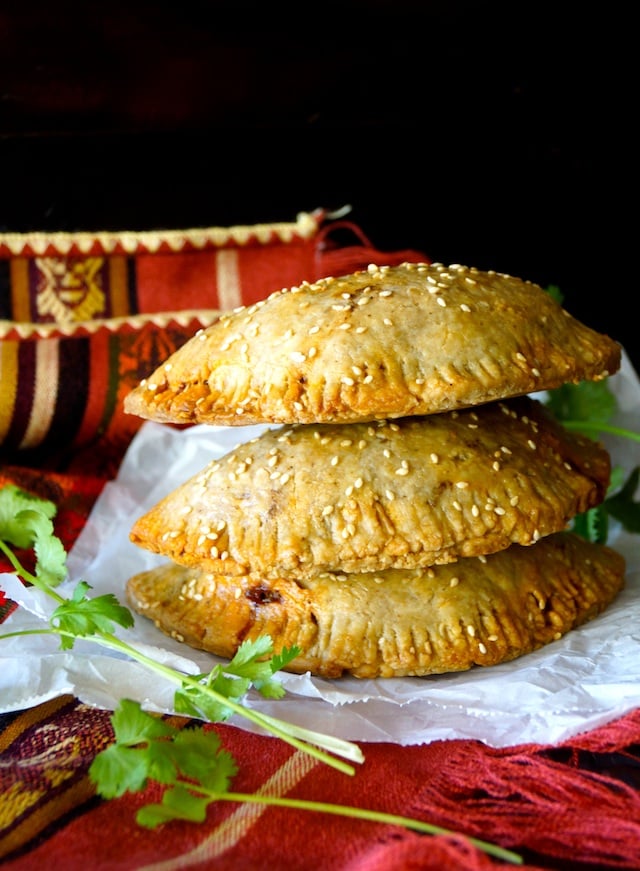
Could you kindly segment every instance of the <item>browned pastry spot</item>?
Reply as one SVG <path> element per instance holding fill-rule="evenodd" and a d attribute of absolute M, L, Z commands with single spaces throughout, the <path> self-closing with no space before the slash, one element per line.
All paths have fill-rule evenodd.
<path fill-rule="evenodd" d="M 124 405 L 126 412 L 161 422 L 226 424 L 348 422 L 429 414 L 557 387 L 563 383 L 602 379 L 618 370 L 622 356 L 619 344 L 573 318 L 540 286 L 508 275 L 455 265 L 405 263 L 399 266 L 374 266 L 338 278 L 332 277 L 275 292 L 265 300 L 222 316 L 214 324 L 199 332 L 127 395 Z"/>
<path fill-rule="evenodd" d="M 277 652 L 295 645 L 303 652 L 291 664 L 288 670 L 333 678 L 348 674 L 363 678 L 425 675 L 459 671 L 509 661 L 548 644 L 601 613 L 624 586 L 625 560 L 618 552 L 567 532 L 549 536 L 530 547 L 514 546 L 485 558 L 466 558 L 453 565 L 411 571 L 393 570 L 363 574 L 328 574 L 298 582 L 284 579 L 266 581 L 257 575 L 232 577 L 170 564 L 139 573 L 127 582 L 127 599 L 134 609 L 154 621 L 160 630 L 185 643 L 229 659 L 243 640 L 270 634 Z"/>
<path fill-rule="evenodd" d="M 309 577 L 321 571 L 363 572 L 389 568 L 416 568 L 497 551 L 516 543 L 528 545 L 544 536 L 565 529 L 572 518 L 603 500 L 609 482 L 610 458 L 603 445 L 563 429 L 538 400 L 522 397 L 466 410 L 427 416 L 358 424 L 300 425 L 275 429 L 241 445 L 175 489 L 134 523 L 131 533 L 133 543 L 178 562 L 229 575 L 255 572 L 265 577 Z"/>

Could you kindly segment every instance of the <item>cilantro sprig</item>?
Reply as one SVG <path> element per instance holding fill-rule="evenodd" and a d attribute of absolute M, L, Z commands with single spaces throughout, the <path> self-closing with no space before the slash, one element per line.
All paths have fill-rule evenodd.
<path fill-rule="evenodd" d="M 408 828 L 425 834 L 454 835 L 453 831 L 408 817 L 355 807 L 261 794 L 234 793 L 230 788 L 238 766 L 214 729 L 205 729 L 206 723 L 222 722 L 237 713 L 272 735 L 344 773 L 353 775 L 356 769 L 345 761 L 363 763 L 364 757 L 359 745 L 296 726 L 246 707 L 241 703 L 251 688 L 268 698 L 280 699 L 286 692 L 274 675 L 300 653 L 295 647 L 274 655 L 272 641 L 268 636 L 244 642 L 229 662 L 215 665 L 207 674 L 188 675 L 156 661 L 116 635 L 117 630 L 130 628 L 134 622 L 131 612 L 112 594 L 90 597 L 91 586 L 83 580 L 77 583 L 69 599 L 55 589 L 67 577 L 66 550 L 54 532 L 55 506 L 10 484 L 0 489 L 0 549 L 23 581 L 38 588 L 57 603 L 46 628 L 0 634 L 0 639 L 29 634 L 58 635 L 61 650 L 72 649 L 77 639 L 88 639 L 101 646 L 124 654 L 176 685 L 173 708 L 195 721 L 180 730 L 158 715 L 143 710 L 137 701 L 121 698 L 113 713 L 114 742 L 95 756 L 88 773 L 100 796 L 108 799 L 143 790 L 151 780 L 165 787 L 161 802 L 144 805 L 136 812 L 138 824 L 153 829 L 169 820 L 204 821 L 209 805 L 217 801 L 270 804 L 293 809 L 326 813 Z M 523 864 L 520 855 L 485 841 L 468 836 L 469 842 L 489 855 L 514 864 Z M 28 571 L 17 552 L 30 549 L 35 557 L 35 571 Z"/>
<path fill-rule="evenodd" d="M 43 592 L 58 604 L 45 628 L 27 631 L 31 634 L 57 634 L 62 649 L 71 650 L 78 638 L 87 638 L 103 647 L 119 652 L 144 665 L 177 686 L 174 700 L 176 711 L 205 719 L 226 720 L 233 714 L 240 715 L 299 749 L 348 774 L 353 774 L 355 769 L 345 761 L 362 763 L 363 754 L 356 744 L 336 739 L 263 715 L 240 703 L 251 688 L 272 699 L 284 694 L 284 690 L 273 676 L 276 670 L 286 666 L 298 653 L 298 649 L 285 650 L 274 659 L 271 638 L 245 642 L 228 665 L 215 667 L 206 675 L 189 675 L 159 662 L 116 635 L 118 628 L 129 629 L 134 622 L 131 612 L 112 594 L 89 597 L 90 585 L 82 580 L 76 585 L 70 598 L 62 597 L 55 588 L 67 577 L 66 551 L 53 529 L 51 503 L 44 503 L 44 509 L 40 511 L 41 500 L 12 485 L 0 489 L 0 548 L 20 577 Z M 21 562 L 16 551 L 31 548 L 35 556 L 35 569 L 32 573 Z M 25 634 L 21 632 L 5 633 L 0 638 Z"/>
<path fill-rule="evenodd" d="M 544 401 L 554 416 L 566 429 L 578 432 L 598 440 L 605 434 L 628 439 L 640 443 L 639 433 L 609 423 L 618 409 L 617 400 L 606 380 L 596 382 L 581 382 L 577 384 L 566 384 L 549 392 Z M 616 519 L 627 532 L 640 533 L 640 502 L 634 498 L 640 478 L 640 467 L 631 468 L 625 480 L 625 472 L 620 466 L 614 466 L 606 498 L 598 505 L 575 517 L 572 522 L 573 531 L 590 541 L 606 543 L 609 535 L 610 519 Z"/>
<path fill-rule="evenodd" d="M 578 432 L 594 439 L 600 439 L 605 434 L 626 439 L 640 443 L 640 433 L 614 425 L 611 421 L 618 410 L 617 399 L 610 389 L 608 379 L 598 381 L 583 381 L 576 384 L 568 383 L 548 392 L 544 402 L 554 416 L 566 429 Z M 633 498 L 638 488 L 640 466 L 630 470 L 625 481 L 623 470 L 619 467 L 613 468 L 606 498 L 601 504 L 574 518 L 572 525 L 573 531 L 590 541 L 607 543 L 609 531 L 609 518 L 615 518 L 627 532 L 640 533 L 640 503 Z M 565 297 L 558 285 L 551 284 L 545 290 L 562 306 Z"/>

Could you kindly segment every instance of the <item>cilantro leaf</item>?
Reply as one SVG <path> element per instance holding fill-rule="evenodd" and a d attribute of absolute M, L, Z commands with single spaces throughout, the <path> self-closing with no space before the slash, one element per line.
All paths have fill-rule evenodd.
<path fill-rule="evenodd" d="M 85 593 L 91 587 L 81 580 L 75 587 L 72 598 L 66 600 L 56 608 L 51 617 L 51 623 L 54 628 L 72 636 L 83 637 L 104 633 L 113 633 L 116 624 L 126 628 L 131 627 L 134 622 L 130 611 L 119 603 L 114 594 L 105 594 L 92 599 L 86 597 Z M 66 635 L 61 635 L 61 649 L 72 649 L 75 639 Z"/>
<path fill-rule="evenodd" d="M 609 526 L 607 511 L 603 503 L 573 518 L 571 526 L 572 531 L 589 541 L 604 544 L 607 542 Z"/>
<path fill-rule="evenodd" d="M 22 549 L 31 547 L 34 540 L 33 531 L 30 525 L 25 522 L 25 518 L 20 516 L 24 510 L 35 510 L 50 520 L 54 518 L 57 511 L 56 505 L 52 502 L 33 495 L 9 483 L 0 489 L 0 538 Z"/>
<path fill-rule="evenodd" d="M 634 533 L 640 533 L 640 501 L 634 499 L 640 478 L 640 467 L 634 467 L 622 489 L 605 499 L 604 506 L 611 516 L 620 522 L 627 531 Z"/>
<path fill-rule="evenodd" d="M 611 391 L 606 380 L 596 382 L 583 381 L 576 384 L 564 384 L 548 392 L 548 397 L 545 403 L 559 421 L 563 422 L 570 421 L 577 424 L 581 422 L 588 423 L 606 423 L 611 420 L 617 409 L 617 401 L 615 396 Z M 584 430 L 584 434 L 589 435 L 593 434 L 593 427 Z M 580 430 L 579 424 L 574 428 Z"/>
<path fill-rule="evenodd" d="M 136 819 L 139 824 L 147 828 L 153 829 L 162 824 L 171 820 L 180 819 L 196 823 L 205 821 L 207 808 L 212 800 L 210 796 L 195 794 L 184 786 L 178 785 L 165 791 L 161 803 L 155 803 L 146 805 L 137 812 Z"/>
<path fill-rule="evenodd" d="M 114 743 L 97 755 L 89 769 L 89 775 L 102 797 L 111 798 L 143 789 L 150 780 L 167 786 L 161 805 L 149 805 L 141 810 L 138 820 L 141 824 L 153 827 L 170 819 L 186 819 L 201 822 L 213 795 L 228 791 L 231 779 L 238 771 L 232 755 L 222 748 L 220 738 L 215 731 L 191 725 L 180 731 L 160 717 L 144 711 L 138 703 L 130 700 L 122 700 L 111 718 L 115 739 Z M 204 797 L 194 794 L 198 783 L 206 793 Z"/>
<path fill-rule="evenodd" d="M 273 677 L 274 673 L 288 663 L 299 654 L 298 648 L 285 649 L 277 656 L 272 657 L 273 643 L 271 638 L 266 635 L 253 640 L 246 640 L 242 642 L 233 658 L 223 667 L 217 664 L 209 673 L 199 675 L 197 679 L 201 682 L 203 689 L 191 684 L 184 685 L 175 692 L 174 703 L 176 711 L 191 716 L 204 717 L 212 722 L 221 722 L 227 720 L 234 712 L 232 708 L 224 703 L 224 699 L 238 700 L 245 696 L 252 686 L 266 698 L 278 699 L 284 696 L 285 691 L 280 682 Z M 206 687 L 222 698 L 216 699 L 204 689 Z"/>

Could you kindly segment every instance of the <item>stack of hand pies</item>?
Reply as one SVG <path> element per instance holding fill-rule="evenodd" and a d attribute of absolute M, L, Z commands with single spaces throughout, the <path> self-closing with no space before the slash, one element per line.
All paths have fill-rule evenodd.
<path fill-rule="evenodd" d="M 167 557 L 167 563 L 133 576 L 126 585 L 129 604 L 172 637 L 226 658 L 233 655 L 243 640 L 269 634 L 276 652 L 296 645 L 301 652 L 288 669 L 333 678 L 348 674 L 363 678 L 437 674 L 506 662 L 551 642 L 606 609 L 624 584 L 625 564 L 620 553 L 567 531 L 573 517 L 602 502 L 609 483 L 611 460 L 603 445 L 563 428 L 533 394 L 571 382 L 605 379 L 620 367 L 621 346 L 575 319 L 538 285 L 506 275 L 457 265 L 406 263 L 395 267 L 379 266 L 274 292 L 262 302 L 227 313 L 187 342 L 126 397 L 125 410 L 154 421 L 234 426 L 267 424 L 261 436 L 242 443 L 178 487 L 135 522 L 130 537 L 138 546 Z"/>

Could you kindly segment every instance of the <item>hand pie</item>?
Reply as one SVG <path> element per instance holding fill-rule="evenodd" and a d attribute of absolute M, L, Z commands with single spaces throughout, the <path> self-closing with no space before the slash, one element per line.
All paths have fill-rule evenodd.
<path fill-rule="evenodd" d="M 240 445 L 175 489 L 133 524 L 130 540 L 177 563 L 227 575 L 256 573 L 265 578 L 306 578 L 325 571 L 354 573 L 394 568 L 413 569 L 502 550 L 514 542 L 528 546 L 542 537 L 565 529 L 573 517 L 602 502 L 609 482 L 610 458 L 603 445 L 564 429 L 536 398 L 520 397 L 470 409 L 427 416 L 354 424 L 299 425 L 266 430 L 260 437 Z"/>
<path fill-rule="evenodd" d="M 461 671 L 476 666 L 489 666 L 508 661 L 546 645 L 605 610 L 624 585 L 625 558 L 606 546 L 591 543 L 568 531 L 545 538 L 528 548 L 515 545 L 485 558 L 465 558 L 454 564 L 423 570 L 392 570 L 363 574 L 328 574 L 305 580 L 279 579 L 268 581 L 258 575 L 226 576 L 170 563 L 135 575 L 127 582 L 127 598 L 132 608 L 154 621 L 163 632 L 189 645 L 225 657 L 232 657 L 243 640 L 270 634 L 276 652 L 297 645 L 302 651 L 287 670 L 334 678 L 349 674 L 361 678 L 416 676 Z"/>
<path fill-rule="evenodd" d="M 482 404 L 498 399 L 554 388 L 564 383 L 603 379 L 620 368 L 620 344 L 577 321 L 538 285 L 508 275 L 455 265 L 405 263 L 399 266 L 382 266 L 277 291 L 261 302 L 227 313 L 188 341 L 125 397 L 124 411 L 160 422 L 225 424 L 350 422 L 428 414 Z"/>

